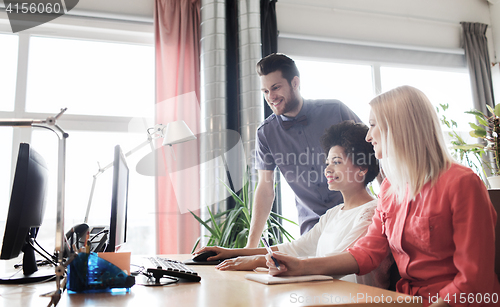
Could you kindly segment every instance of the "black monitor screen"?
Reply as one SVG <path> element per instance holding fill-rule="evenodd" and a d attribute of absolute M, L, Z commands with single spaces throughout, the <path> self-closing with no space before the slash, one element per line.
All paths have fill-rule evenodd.
<path fill-rule="evenodd" d="M 122 244 L 126 242 L 127 218 L 128 191 L 129 171 L 124 154 L 123 154 L 119 145 L 117 145 L 114 152 L 113 173 L 112 199 L 109 238 L 109 242 L 105 252 L 115 252 Z"/>
<path fill-rule="evenodd" d="M 0 283 L 22 283 L 38 281 L 34 273 L 38 270 L 32 245 L 43 219 L 49 174 L 45 161 L 29 144 L 21 143 L 19 150 L 12 190 L 2 247 L 0 257 L 0 259 L 11 259 L 17 257 L 22 250 L 24 254 L 23 261 L 23 276 L 18 276 L 7 279 L 1 279 Z M 33 278 L 30 279 L 31 274 Z"/>

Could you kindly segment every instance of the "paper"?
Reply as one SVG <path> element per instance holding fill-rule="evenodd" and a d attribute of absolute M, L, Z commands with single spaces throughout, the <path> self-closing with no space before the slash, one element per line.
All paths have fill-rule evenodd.
<path fill-rule="evenodd" d="M 247 279 L 269 285 L 274 284 L 296 283 L 299 282 L 317 281 L 328 280 L 333 280 L 334 278 L 330 276 L 322 275 L 316 275 L 294 276 L 281 277 L 279 276 L 272 276 L 268 274 L 249 274 L 245 275 L 246 280 Z"/>

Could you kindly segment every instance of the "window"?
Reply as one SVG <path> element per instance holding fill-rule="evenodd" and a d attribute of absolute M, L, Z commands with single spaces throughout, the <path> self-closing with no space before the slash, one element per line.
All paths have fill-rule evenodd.
<path fill-rule="evenodd" d="M 99 169 L 98 162 L 102 168 L 112 162 L 115 145 L 119 144 L 124 154 L 147 140 L 147 125 L 139 128 L 131 122 L 148 122 L 154 115 L 154 50 L 152 42 L 152 32 L 142 35 L 151 36 L 150 44 L 144 43 L 144 36 L 136 43 L 137 33 L 127 40 L 117 42 L 115 37 L 106 42 L 88 39 L 89 34 L 82 35 L 85 39 L 78 38 L 79 31 L 73 30 L 74 36 L 45 37 L 22 33 L 24 44 L 19 46 L 17 36 L 0 34 L 1 56 L 17 59 L 17 48 L 23 48 L 21 55 L 27 57 L 18 59 L 28 62 L 27 79 L 15 84 L 17 61 L 6 61 L 6 65 L 13 62 L 13 68 L 9 68 L 9 77 L 4 77 L 6 70 L 0 70 L 0 78 L 15 79 L 6 89 L 13 88 L 11 92 L 26 92 L 26 101 L 13 101 L 7 109 L 1 103 L 0 110 L 7 118 L 28 118 L 43 119 L 50 115 L 58 113 L 61 108 L 67 107 L 68 111 L 57 122 L 70 136 L 67 140 L 66 167 L 65 230 L 84 221 L 93 178 Z M 2 238 L 9 203 L 12 161 L 20 142 L 29 142 L 47 161 L 50 173 L 49 190 L 43 226 L 38 236 L 40 244 L 49 251 L 54 248 L 57 194 L 57 168 L 58 138 L 49 130 L 32 128 L 1 128 L 0 137 L 8 146 L 0 152 L 0 212 L 0 234 Z M 128 251 L 144 254 L 155 254 L 155 190 L 154 177 L 141 176 L 135 169 L 136 163 L 152 150 L 149 146 L 145 146 L 126 159 L 129 169 L 128 243 L 123 248 Z M 98 176 L 88 223 L 93 226 L 109 225 L 111 198 L 112 168 Z M 5 55 L 5 49 L 12 49 L 12 55 Z M 0 101 L 7 99 L 1 91 Z"/>
<path fill-rule="evenodd" d="M 12 147 L 12 128 L 6 127 L 0 127 L 0 139 L 6 145 L 2 145 L 2 150 L 0 150 L 0 161 L 3 163 L 0 163 L 0 234 L 2 239 L 5 228 L 5 219 L 7 215 L 8 205 L 10 201 L 11 183 L 11 173 Z"/>
<path fill-rule="evenodd" d="M 18 47 L 18 36 L 10 34 L 0 34 L 0 57 L 2 60 L 2 65 L 0 71 L 0 82 L 2 90 L 0 92 L 0 111 L 14 111 L 14 106 L 16 83 L 17 69 Z"/>
<path fill-rule="evenodd" d="M 154 65 L 154 49 L 150 46 L 93 41 L 85 40 L 39 37 L 31 37 L 30 42 L 26 111 L 50 113 L 56 112 L 62 107 L 68 107 L 67 114 L 73 114 L 142 117 L 152 116 L 150 104 L 154 101 L 154 74 L 151 69 Z"/>
<path fill-rule="evenodd" d="M 367 123 L 369 114 L 368 102 L 373 98 L 372 79 L 372 67 L 368 65 L 313 61 L 309 60 L 303 60 L 299 59 L 295 61 L 301 75 L 301 93 L 304 98 L 309 99 L 337 99 L 341 101 L 351 108 L 351 110 L 357 114 L 363 122 Z"/>
<path fill-rule="evenodd" d="M 368 103 L 377 93 L 374 84 L 381 84 L 381 90 L 384 92 L 401 85 L 411 85 L 423 91 L 434 105 L 444 104 L 448 103 L 450 107 L 446 112 L 446 116 L 457 121 L 458 125 L 458 131 L 462 131 L 462 137 L 468 135 L 469 128 L 468 123 L 472 118 L 463 112 L 472 108 L 472 99 L 469 76 L 465 68 L 461 69 L 453 68 L 438 68 L 393 66 L 376 64 L 336 63 L 332 61 L 325 61 L 305 58 L 289 54 L 295 61 L 301 74 L 301 95 L 306 98 L 312 98 L 339 99 L 355 112 L 363 122 L 367 123 L 370 110 Z M 283 178 L 281 182 L 282 212 L 285 217 L 296 222 L 298 221 L 294 193 Z M 299 228 L 284 221 L 284 226 L 295 238 L 299 237 Z M 379 186 L 375 180 L 372 186 L 377 193 Z M 381 74 L 375 73 L 378 69 Z"/>
<path fill-rule="evenodd" d="M 463 113 L 473 108 L 469 74 L 465 70 L 459 71 L 442 71 L 430 69 L 395 67 L 380 67 L 383 92 L 402 85 L 410 85 L 422 90 L 433 104 L 437 107 L 441 104 L 449 104 L 450 108 L 446 111 L 447 117 L 452 118 L 457 121 L 459 130 L 468 132 L 470 129 L 468 122 L 472 120 L 470 116 Z"/>

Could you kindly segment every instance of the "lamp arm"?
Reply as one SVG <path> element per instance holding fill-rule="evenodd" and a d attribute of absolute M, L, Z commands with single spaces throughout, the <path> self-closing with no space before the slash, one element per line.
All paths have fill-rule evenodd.
<path fill-rule="evenodd" d="M 0 126 L 21 127 L 29 127 L 33 125 L 34 124 L 44 124 L 47 122 L 44 120 L 24 119 L 4 119 L 0 121 Z"/>
<path fill-rule="evenodd" d="M 97 174 L 93 176 L 93 178 L 92 185 L 90 194 L 86 211 L 86 213 L 84 221 L 85 224 L 88 224 L 88 219 L 90 211 L 92 201 L 94 193 L 96 183 L 97 179 Z"/>
<path fill-rule="evenodd" d="M 162 125 L 155 126 L 153 134 L 148 133 L 148 139 L 126 153 L 125 152 L 125 156 L 127 157 L 138 151 L 140 149 L 149 144 L 151 145 L 152 150 L 155 150 L 153 145 L 152 140 L 156 139 L 162 136 L 161 132 L 164 126 Z M 94 175 L 89 198 L 85 216 L 84 223 L 88 223 L 88 218 L 89 216 L 95 189 L 97 178 L 99 176 L 107 170 L 113 166 L 113 162 L 112 162 L 102 168 L 99 168 L 98 172 Z"/>
<path fill-rule="evenodd" d="M 21 127 L 28 127 L 41 124 L 45 124 L 50 126 L 54 126 L 58 129 L 61 134 L 64 134 L 64 132 L 61 128 L 56 125 L 56 120 L 68 109 L 66 108 L 62 108 L 60 112 L 56 115 L 55 116 L 51 116 L 44 120 L 34 119 L 4 119 L 0 120 L 0 126 Z"/>
<path fill-rule="evenodd" d="M 126 153 L 125 154 L 126 158 L 127 157 L 131 155 L 136 152 L 143 147 L 149 144 L 152 144 L 152 140 L 157 138 L 154 138 L 149 135 L 148 136 L 148 140 L 145 141 L 137 146 Z"/>

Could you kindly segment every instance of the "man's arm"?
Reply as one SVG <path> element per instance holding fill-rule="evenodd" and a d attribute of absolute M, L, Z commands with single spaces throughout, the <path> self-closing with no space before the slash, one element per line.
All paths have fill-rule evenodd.
<path fill-rule="evenodd" d="M 257 247 L 271 210 L 274 198 L 274 170 L 258 170 L 258 182 L 255 193 L 249 237 L 246 247 L 249 248 L 255 248 Z"/>

